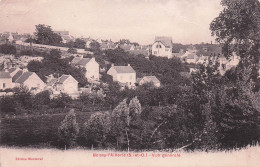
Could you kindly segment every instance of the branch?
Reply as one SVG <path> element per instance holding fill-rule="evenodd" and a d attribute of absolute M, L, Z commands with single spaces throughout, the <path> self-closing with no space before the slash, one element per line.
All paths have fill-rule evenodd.
<path fill-rule="evenodd" d="M 163 122 L 157 126 L 150 137 L 149 142 L 149 144 L 152 138 L 155 133 L 160 127 L 161 126 L 166 123 L 168 122 L 166 121 Z"/>

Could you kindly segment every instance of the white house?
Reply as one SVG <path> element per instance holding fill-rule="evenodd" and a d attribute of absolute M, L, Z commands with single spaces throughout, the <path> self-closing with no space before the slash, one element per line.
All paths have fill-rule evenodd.
<path fill-rule="evenodd" d="M 199 59 L 199 58 L 194 52 L 186 51 L 181 57 L 181 59 L 185 62 L 190 64 L 191 63 L 197 64 L 196 63 Z"/>
<path fill-rule="evenodd" d="M 11 77 L 9 72 L 6 72 L 0 71 L 0 89 L 5 90 L 3 89 L 12 88 L 13 86 L 12 81 L 12 77 Z"/>
<path fill-rule="evenodd" d="M 29 90 L 33 90 L 36 94 L 37 93 L 44 90 L 45 86 L 45 84 L 39 77 L 36 73 L 32 72 L 23 72 L 19 78 L 15 81 L 15 84 L 18 86 L 24 86 L 28 88 Z"/>
<path fill-rule="evenodd" d="M 61 77 L 57 79 L 56 85 L 56 89 L 57 91 L 69 94 L 77 93 L 78 91 L 78 81 L 75 79 L 70 75 L 62 75 Z"/>
<path fill-rule="evenodd" d="M 114 82 L 115 81 L 116 81 L 122 84 L 126 84 L 128 86 L 134 86 L 136 82 L 136 73 L 134 69 L 129 65 L 131 64 L 129 64 L 126 66 L 114 66 L 114 64 L 113 63 L 111 67 L 107 72 L 107 74 L 112 76 Z"/>
<path fill-rule="evenodd" d="M 170 37 L 166 37 L 163 36 L 159 37 L 155 37 L 155 41 L 152 46 L 152 55 L 163 57 L 172 58 L 172 38 Z"/>
<path fill-rule="evenodd" d="M 151 83 L 156 87 L 160 87 L 161 83 L 160 82 L 157 78 L 158 77 L 152 76 L 145 76 L 142 78 L 138 78 L 137 81 L 138 85 L 142 85 L 146 83 Z"/>
<path fill-rule="evenodd" d="M 98 81 L 99 79 L 99 64 L 96 62 L 94 57 L 92 58 L 82 58 L 76 57 L 72 60 L 71 64 L 76 66 L 81 67 L 85 69 L 85 77 L 90 81 Z"/>

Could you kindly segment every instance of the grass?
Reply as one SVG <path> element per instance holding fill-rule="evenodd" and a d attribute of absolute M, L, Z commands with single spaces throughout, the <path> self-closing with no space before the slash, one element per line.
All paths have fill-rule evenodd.
<path fill-rule="evenodd" d="M 32 116 L 27 117 L 7 118 L 1 119 L 1 125 L 0 129 L 1 131 L 0 135 L 1 135 L 0 141 L 1 145 L 6 145 L 13 146 L 11 145 L 22 146 L 39 145 L 43 144 L 44 146 L 51 144 L 57 140 L 57 130 L 61 122 L 65 117 L 66 113 L 61 113 L 59 114 L 52 114 Z M 89 119 L 91 113 L 87 112 L 76 112 L 76 118 L 80 128 L 82 128 L 84 123 Z"/>

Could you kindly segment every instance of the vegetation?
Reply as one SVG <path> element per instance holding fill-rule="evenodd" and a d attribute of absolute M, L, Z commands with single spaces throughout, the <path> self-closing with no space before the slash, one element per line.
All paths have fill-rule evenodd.
<path fill-rule="evenodd" d="M 188 71 L 189 66 L 182 63 L 178 58 L 168 59 L 150 55 L 149 60 L 142 56 L 138 57 L 125 52 L 121 48 L 101 52 L 97 46 L 93 47 L 96 59 L 101 62 L 109 62 L 119 65 L 125 65 L 130 64 L 137 72 L 137 76 L 154 75 L 162 82 L 162 87 L 154 88 L 149 84 L 145 84 L 134 89 L 128 89 L 120 90 L 120 85 L 112 81 L 112 78 L 103 72 L 100 86 L 92 86 L 90 93 L 82 93 L 78 99 L 72 99 L 65 94 L 51 100 L 49 92 L 42 92 L 34 96 L 27 89 L 14 89 L 15 95 L 0 98 L 1 112 L 6 118 L 2 120 L 7 129 L 1 128 L 1 140 L 8 144 L 19 141 L 17 145 L 23 145 L 28 135 L 32 141 L 41 142 L 52 142 L 54 146 L 59 146 L 61 139 L 64 145 L 77 145 L 101 149 L 134 150 L 146 149 L 159 150 L 169 149 L 174 150 L 178 149 L 197 150 L 215 150 L 240 148 L 258 143 L 260 138 L 259 134 L 260 108 L 259 101 L 260 97 L 258 72 L 259 68 L 259 24 L 260 2 L 256 0 L 242 0 L 234 1 L 222 0 L 223 10 L 217 18 L 212 21 L 210 28 L 220 45 L 218 49 L 212 45 L 208 47 L 210 55 L 208 63 L 198 66 L 199 70 L 189 78 L 181 76 L 179 72 Z M 41 77 L 54 73 L 58 75 L 65 74 L 70 74 L 80 81 L 81 77 L 80 72 L 69 65 L 69 59 L 61 59 L 59 50 L 53 50 L 45 56 L 42 62 L 32 62 L 28 63 L 28 69 L 35 72 Z M 42 130 L 44 140 L 40 140 L 35 134 L 39 134 L 36 127 L 31 127 L 29 132 L 22 131 L 24 136 L 17 137 L 8 121 L 17 121 L 7 118 L 12 115 L 19 116 L 29 114 L 33 117 L 21 121 L 28 126 L 30 121 L 35 122 L 37 114 L 57 113 L 62 118 L 56 119 L 57 114 L 51 116 L 54 122 L 46 126 L 47 130 Z M 234 54 L 241 58 L 239 65 L 231 69 L 221 76 L 218 70 L 219 64 L 215 60 L 219 57 L 218 51 L 228 58 Z M 75 113 L 71 111 L 62 122 L 64 115 L 69 109 L 74 109 Z M 60 121 L 59 135 L 47 136 L 58 132 L 52 128 L 58 129 Z M 107 69 L 111 66 L 104 63 L 103 67 Z M 45 125 L 40 116 L 39 123 Z M 120 42 L 130 42 L 125 39 Z M 203 52 L 203 44 L 200 51 Z"/>
<path fill-rule="evenodd" d="M 0 53 L 7 54 L 16 54 L 16 47 L 14 45 L 10 44 L 4 44 L 0 45 Z"/>

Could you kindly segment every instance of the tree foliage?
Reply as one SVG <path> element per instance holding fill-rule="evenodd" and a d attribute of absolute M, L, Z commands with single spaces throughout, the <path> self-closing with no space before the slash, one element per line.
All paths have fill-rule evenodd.
<path fill-rule="evenodd" d="M 0 45 L 0 53 L 7 54 L 16 54 L 16 47 L 14 45 L 8 44 L 4 44 Z"/>
<path fill-rule="evenodd" d="M 36 38 L 36 43 L 40 44 L 49 45 L 54 45 L 58 46 L 62 43 L 62 39 L 60 35 L 56 33 L 54 33 L 51 27 L 51 26 L 46 25 L 42 24 L 38 24 L 40 25 L 36 25 L 35 33 L 34 34 Z"/>
<path fill-rule="evenodd" d="M 76 115 L 73 109 L 69 111 L 69 112 L 65 117 L 65 118 L 61 123 L 61 124 L 58 129 L 58 135 L 60 140 L 67 146 L 71 146 L 75 141 L 78 135 L 79 131 L 79 127 L 77 122 L 76 121 Z"/>

